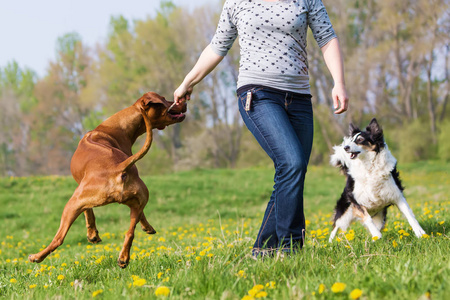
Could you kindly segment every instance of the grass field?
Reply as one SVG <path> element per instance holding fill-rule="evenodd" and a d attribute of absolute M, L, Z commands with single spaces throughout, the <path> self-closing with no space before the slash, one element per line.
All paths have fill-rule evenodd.
<path fill-rule="evenodd" d="M 83 216 L 77 219 L 61 247 L 40 264 L 28 263 L 27 256 L 40 250 L 51 241 L 58 227 L 62 210 L 76 186 L 71 177 L 0 178 L 0 297 L 11 299 L 76 299 L 105 298 L 150 299 L 168 296 L 169 299 L 366 299 L 450 299 L 449 225 L 450 163 L 422 162 L 400 166 L 401 176 L 406 187 L 405 194 L 419 222 L 429 235 L 417 240 L 408 224 L 395 207 L 389 209 L 387 226 L 381 239 L 374 242 L 361 224 L 354 224 L 350 231 L 340 234 L 338 241 L 328 243 L 333 207 L 344 186 L 345 178 L 330 167 L 311 167 L 308 172 L 305 196 L 305 207 L 307 219 L 307 243 L 300 253 L 291 257 L 277 257 L 256 261 L 251 258 L 251 248 L 273 185 L 272 170 L 262 169 L 236 170 L 204 170 L 143 178 L 150 190 L 150 200 L 145 210 L 147 218 L 159 233 L 149 236 L 137 228 L 129 267 L 121 270 L 116 262 L 125 232 L 129 225 L 129 208 L 115 204 L 95 209 L 98 228 L 103 242 L 94 246 L 87 242 Z"/>

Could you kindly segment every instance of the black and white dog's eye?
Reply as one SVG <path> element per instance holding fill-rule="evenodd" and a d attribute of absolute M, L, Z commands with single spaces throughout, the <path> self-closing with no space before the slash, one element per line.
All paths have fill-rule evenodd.
<path fill-rule="evenodd" d="M 364 141 L 364 138 L 360 136 L 360 137 L 357 138 L 356 142 L 361 143 Z"/>

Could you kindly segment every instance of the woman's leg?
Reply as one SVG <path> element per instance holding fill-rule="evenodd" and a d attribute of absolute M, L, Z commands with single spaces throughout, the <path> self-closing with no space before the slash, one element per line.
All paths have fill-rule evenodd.
<path fill-rule="evenodd" d="M 274 189 L 266 210 L 261 227 L 254 246 L 255 249 L 265 248 L 270 249 L 281 247 L 287 250 L 292 246 L 301 246 L 304 233 L 305 224 L 303 210 L 303 183 L 311 147 L 312 135 L 312 123 L 308 121 L 306 125 L 296 119 L 304 119 L 296 115 L 301 110 L 291 100 L 292 95 L 287 93 L 269 91 L 265 89 L 253 93 L 252 106 L 250 111 L 245 111 L 245 95 L 239 98 L 239 105 L 241 114 L 245 123 L 262 147 L 274 162 L 275 168 Z M 295 118 L 290 115 L 295 113 Z M 305 138 L 304 134 L 310 136 Z M 301 144 L 305 142 L 305 147 Z"/>

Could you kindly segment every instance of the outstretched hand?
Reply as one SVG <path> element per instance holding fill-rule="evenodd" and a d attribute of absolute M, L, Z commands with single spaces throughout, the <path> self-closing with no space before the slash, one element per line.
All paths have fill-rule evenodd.
<path fill-rule="evenodd" d="M 193 88 L 191 87 L 187 87 L 183 84 L 182 84 L 175 90 L 174 95 L 174 102 L 178 104 L 185 102 L 190 100 L 190 95 L 192 94 Z"/>

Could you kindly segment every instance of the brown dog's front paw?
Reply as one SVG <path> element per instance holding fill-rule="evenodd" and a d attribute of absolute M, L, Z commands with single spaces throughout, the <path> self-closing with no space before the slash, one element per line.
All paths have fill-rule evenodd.
<path fill-rule="evenodd" d="M 128 262 L 127 261 L 123 261 L 120 259 L 119 258 L 118 263 L 119 267 L 123 269 L 127 267 L 128 266 Z"/>
<path fill-rule="evenodd" d="M 156 234 L 156 230 L 152 227 L 148 228 L 144 228 L 143 226 L 142 230 L 148 234 Z"/>
<path fill-rule="evenodd" d="M 88 231 L 87 238 L 90 243 L 96 244 L 101 242 L 102 241 L 99 235 L 97 230 L 93 231 L 95 230 L 90 231 L 88 228 Z"/>
<path fill-rule="evenodd" d="M 43 261 L 43 259 L 41 259 L 37 258 L 37 255 L 36 254 L 32 254 L 28 256 L 28 260 L 31 262 L 35 263 L 39 263 Z"/>

